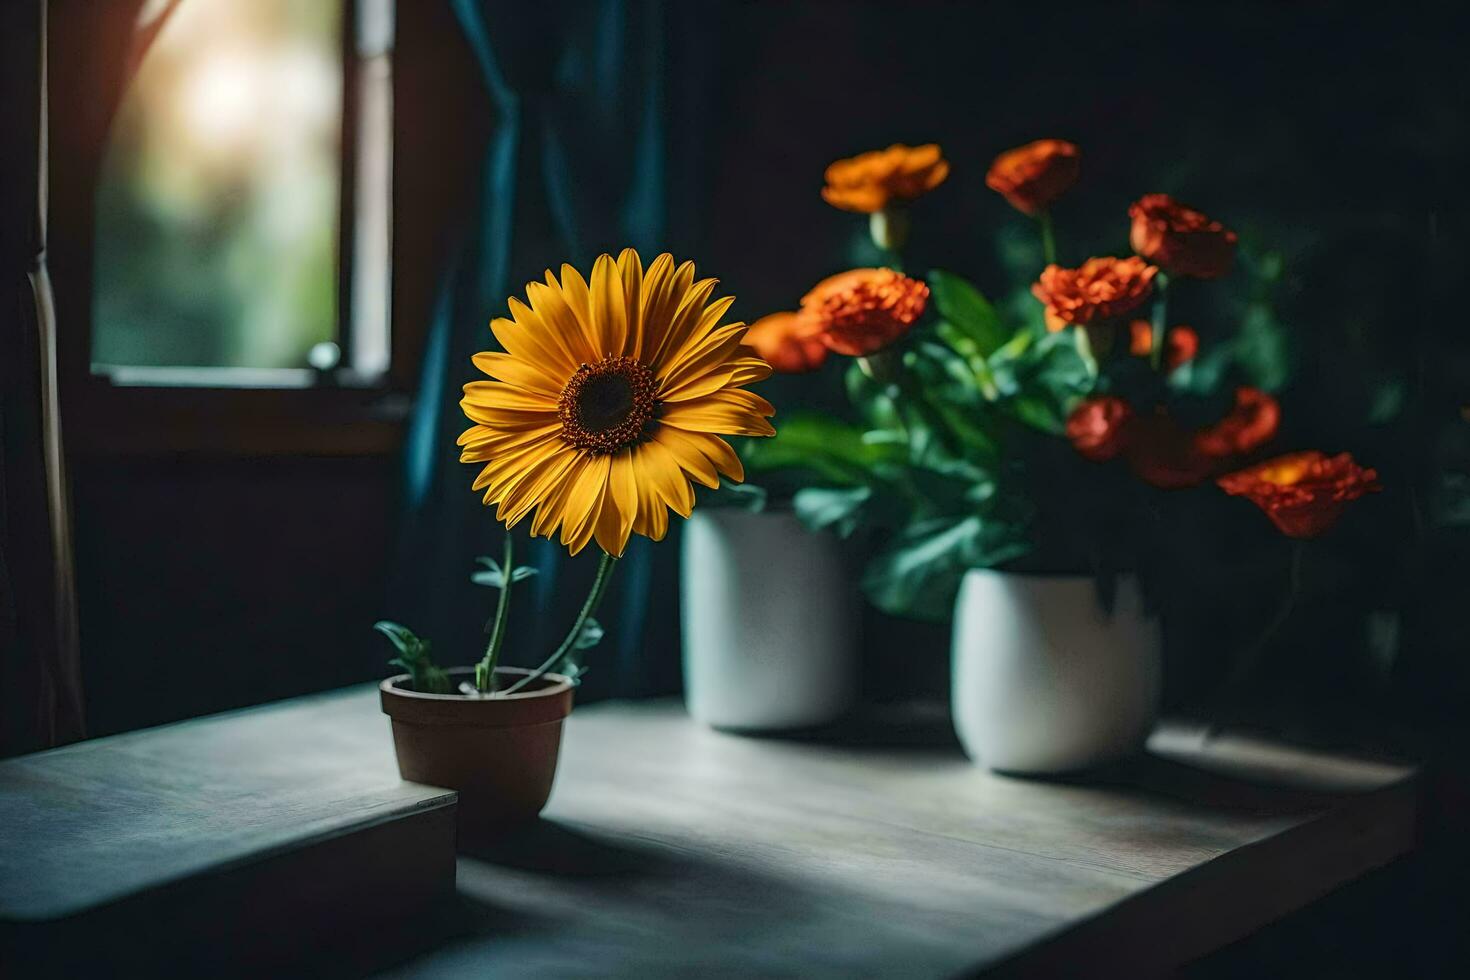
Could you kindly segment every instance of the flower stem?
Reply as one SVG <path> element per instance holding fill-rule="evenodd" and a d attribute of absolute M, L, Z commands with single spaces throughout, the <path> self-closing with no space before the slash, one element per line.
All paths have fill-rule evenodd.
<path fill-rule="evenodd" d="M 1056 264 L 1056 249 L 1052 217 L 1049 210 L 1043 210 L 1038 216 L 1040 227 L 1044 260 L 1047 265 Z"/>
<path fill-rule="evenodd" d="M 502 565 L 503 580 L 490 639 L 483 660 L 476 666 L 476 689 L 485 693 L 493 692 L 497 686 L 496 670 L 504 638 L 513 578 L 514 566 L 513 562 L 514 548 L 512 535 L 508 529 L 505 535 Z"/>
<path fill-rule="evenodd" d="M 1237 698 L 1240 690 L 1258 668 L 1261 658 L 1268 649 L 1270 641 L 1285 624 L 1293 611 L 1301 590 L 1303 546 L 1302 540 L 1291 539 L 1287 590 L 1284 600 L 1255 641 L 1242 652 L 1221 689 L 1214 716 L 1204 730 L 1203 741 L 1207 742 L 1217 734 L 1223 725 L 1223 716 Z"/>
<path fill-rule="evenodd" d="M 1167 275 L 1161 272 L 1155 278 L 1155 301 L 1152 313 L 1151 330 L 1151 345 L 1150 352 L 1152 368 L 1156 371 L 1160 369 L 1162 362 L 1164 343 L 1167 321 L 1167 296 L 1169 280 Z"/>
<path fill-rule="evenodd" d="M 574 648 L 588 619 L 596 612 L 611 577 L 611 573 L 617 559 L 608 553 L 603 552 L 592 587 L 569 632 L 553 654 L 533 671 L 510 686 L 504 693 L 512 694 L 544 675 Z"/>
<path fill-rule="evenodd" d="M 876 246 L 890 256 L 890 267 L 902 273 L 902 251 L 907 240 L 909 229 L 909 217 L 906 209 L 894 207 L 870 213 L 870 236 Z"/>

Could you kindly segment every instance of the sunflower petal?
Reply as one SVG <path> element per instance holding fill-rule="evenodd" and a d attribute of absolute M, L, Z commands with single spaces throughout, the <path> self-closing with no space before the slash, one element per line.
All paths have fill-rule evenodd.
<path fill-rule="evenodd" d="M 557 374 L 566 374 L 577 367 L 571 356 L 541 318 L 532 309 L 515 297 L 511 297 L 507 303 L 513 319 L 497 318 L 491 320 L 491 330 L 506 352 L 517 358 L 539 366 L 544 370 Z"/>
<path fill-rule="evenodd" d="M 689 516 L 694 505 L 694 491 L 689 481 L 683 474 L 677 460 L 667 447 L 655 440 L 640 444 L 639 451 L 647 460 L 642 469 L 642 475 L 667 506 L 685 519 Z"/>
<path fill-rule="evenodd" d="M 492 352 L 482 352 L 471 356 L 476 367 L 490 377 L 525 391 L 546 395 L 554 399 L 558 398 L 564 384 L 564 378 L 560 381 L 536 362 L 520 359 L 506 353 Z"/>
<path fill-rule="evenodd" d="M 573 310 L 553 274 L 548 269 L 545 283 L 532 282 L 527 285 L 527 295 L 532 305 L 561 349 L 566 352 L 567 362 L 573 368 L 598 359 L 589 333 L 590 325 L 584 325 Z"/>
<path fill-rule="evenodd" d="M 630 451 L 625 451 L 611 457 L 607 490 L 595 528 L 595 535 L 600 547 L 609 554 L 620 558 L 624 553 L 636 514 L 638 504 Z"/>
<path fill-rule="evenodd" d="M 556 398 L 542 393 L 528 391 L 503 382 L 481 381 L 467 383 L 464 387 L 463 403 L 477 407 L 517 412 L 555 412 L 557 408 Z"/>
<path fill-rule="evenodd" d="M 570 554 L 575 556 L 591 541 L 598 522 L 606 493 L 610 463 L 610 456 L 597 456 L 588 460 L 568 497 L 561 535 L 561 543 L 569 548 Z"/>
<path fill-rule="evenodd" d="M 628 338 L 626 353 L 636 359 L 640 357 L 644 331 L 643 310 L 643 267 L 636 249 L 626 248 L 619 254 L 617 265 L 623 286 Z"/>
<path fill-rule="evenodd" d="M 633 532 L 646 536 L 655 541 L 663 540 L 668 528 L 668 507 L 657 491 L 650 458 L 645 452 L 634 452 L 629 456 L 634 475 L 634 486 L 638 496 L 637 509 L 634 519 Z"/>
<path fill-rule="evenodd" d="M 643 362 L 659 374 L 667 355 L 682 347 L 688 335 L 698 323 L 698 318 L 717 283 L 715 279 L 706 279 L 690 285 L 685 277 L 692 277 L 694 271 L 692 263 L 685 263 L 676 270 L 668 301 L 662 304 L 656 316 L 651 309 L 645 320 L 649 328 L 649 338 L 645 344 Z"/>
<path fill-rule="evenodd" d="M 603 254 L 595 262 L 592 274 L 589 298 L 592 317 L 594 342 L 600 357 L 622 357 L 628 336 L 628 319 L 626 311 L 623 280 L 611 255 Z"/>
<path fill-rule="evenodd" d="M 731 377 L 728 383 L 730 387 L 738 387 L 768 379 L 773 373 L 773 367 L 748 347 L 741 347 L 743 355 L 732 362 L 733 369 Z"/>
<path fill-rule="evenodd" d="M 743 324 L 733 324 L 711 332 L 669 360 L 661 380 L 660 399 L 673 401 L 686 400 L 713 391 L 718 385 L 702 390 L 690 389 L 689 385 L 711 374 L 723 371 L 726 376 L 732 373 L 731 362 L 740 345 L 746 329 Z"/>
<path fill-rule="evenodd" d="M 653 439 L 668 450 L 677 461 L 679 466 L 691 479 L 708 487 L 716 489 L 719 485 L 719 477 L 713 464 L 700 450 L 700 446 L 691 434 L 669 426 L 660 426 Z"/>
<path fill-rule="evenodd" d="M 690 431 L 737 435 L 771 436 L 775 430 L 766 419 L 774 414 L 774 409 L 765 399 L 746 390 L 727 388 L 696 400 L 666 404 L 660 419 L 661 423 Z"/>
<path fill-rule="evenodd" d="M 574 464 L 577 457 L 576 451 L 569 448 L 563 448 L 547 455 L 536 467 L 531 477 L 511 487 L 502 496 L 496 515 L 497 520 L 503 521 L 507 527 L 514 527 L 564 479 Z"/>
<path fill-rule="evenodd" d="M 577 270 L 568 264 L 563 264 L 561 271 L 561 286 L 560 293 L 579 326 L 579 333 L 588 338 L 591 354 L 590 360 L 596 360 L 601 356 L 601 352 L 595 349 L 596 334 L 587 282 Z"/>

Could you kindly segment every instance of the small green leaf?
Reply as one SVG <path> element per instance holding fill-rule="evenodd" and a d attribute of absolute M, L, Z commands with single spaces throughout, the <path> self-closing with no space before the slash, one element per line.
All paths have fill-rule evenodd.
<path fill-rule="evenodd" d="M 977 288 L 959 276 L 940 270 L 933 270 L 928 278 L 936 306 L 942 317 L 961 331 L 975 345 L 976 351 L 981 357 L 987 356 L 1004 344 L 1009 335 L 995 309 Z"/>
<path fill-rule="evenodd" d="M 411 660 L 415 658 L 421 645 L 421 641 L 406 627 L 394 622 L 385 620 L 376 622 L 373 628 L 387 637 L 402 656 Z"/>
<path fill-rule="evenodd" d="M 841 538 L 849 537 L 861 523 L 862 512 L 872 497 L 872 489 L 866 486 L 843 488 L 828 488 L 812 487 L 800 489 L 793 498 L 793 505 L 797 518 L 809 529 L 818 531 L 831 529 Z"/>
<path fill-rule="evenodd" d="M 767 490 L 762 486 L 750 483 L 737 483 L 721 476 L 720 486 L 714 490 L 701 489 L 701 506 L 710 506 L 725 507 L 755 513 L 761 512 L 765 509 L 768 497 Z"/>
<path fill-rule="evenodd" d="M 1249 381 L 1257 387 L 1269 392 L 1277 391 L 1286 383 L 1290 374 L 1290 356 L 1287 332 L 1276 318 L 1271 307 L 1262 301 L 1249 306 L 1233 346 L 1236 362 Z"/>
<path fill-rule="evenodd" d="M 961 577 L 971 568 L 992 566 L 1024 554 L 1029 548 L 1019 527 L 997 519 L 973 515 L 936 518 L 914 524 L 893 540 L 869 564 L 863 585 L 870 599 L 884 612 L 938 621 L 949 619 Z"/>
<path fill-rule="evenodd" d="M 601 642 L 605 634 L 604 629 L 595 618 L 589 616 L 584 623 L 581 631 L 573 646 L 573 650 L 583 650 L 593 648 Z"/>

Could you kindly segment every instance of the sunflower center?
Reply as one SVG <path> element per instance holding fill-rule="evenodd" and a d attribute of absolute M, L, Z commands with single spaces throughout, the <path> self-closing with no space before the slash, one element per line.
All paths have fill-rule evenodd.
<path fill-rule="evenodd" d="M 562 438 L 572 446 L 596 455 L 610 454 L 641 440 L 657 412 L 658 404 L 655 398 L 657 383 L 652 371 L 631 357 L 610 357 L 591 365 L 582 364 L 564 387 L 558 402 L 558 413 L 562 426 Z"/>

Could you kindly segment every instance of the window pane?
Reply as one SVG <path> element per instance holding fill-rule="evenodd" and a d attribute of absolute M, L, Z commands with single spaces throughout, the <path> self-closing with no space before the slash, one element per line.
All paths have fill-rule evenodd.
<path fill-rule="evenodd" d="M 341 0 L 187 0 L 177 6 L 145 58 L 118 112 L 99 186 L 93 367 L 180 367 L 305 368 L 313 345 L 337 340 L 337 286 L 343 73 Z"/>

